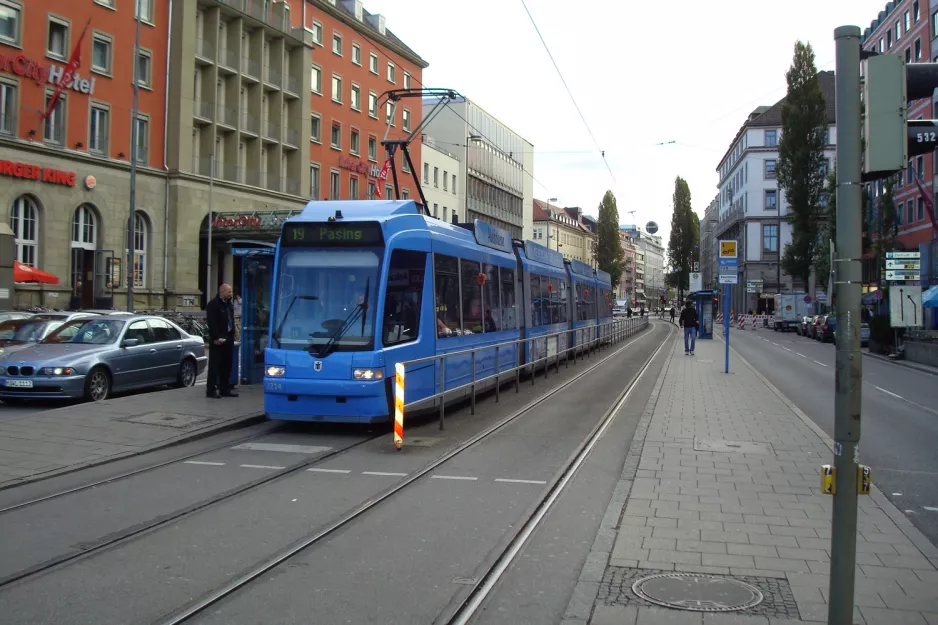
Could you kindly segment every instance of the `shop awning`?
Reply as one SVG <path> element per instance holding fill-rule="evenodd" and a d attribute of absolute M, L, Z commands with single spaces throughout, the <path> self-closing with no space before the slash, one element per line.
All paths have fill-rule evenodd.
<path fill-rule="evenodd" d="M 58 284 L 59 280 L 56 276 L 37 269 L 29 265 L 15 261 L 14 264 L 14 283 L 31 283 L 54 284 Z"/>

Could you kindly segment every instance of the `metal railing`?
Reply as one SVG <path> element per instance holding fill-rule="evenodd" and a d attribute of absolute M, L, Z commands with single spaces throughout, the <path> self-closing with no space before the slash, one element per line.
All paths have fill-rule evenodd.
<path fill-rule="evenodd" d="M 470 414 L 475 414 L 476 390 L 479 385 L 495 380 L 495 402 L 499 401 L 501 378 L 506 374 L 515 373 L 515 390 L 520 393 L 520 378 L 522 370 L 531 372 L 531 385 L 535 385 L 537 368 L 543 363 L 544 376 L 546 380 L 552 363 L 559 373 L 561 359 L 565 360 L 565 366 L 569 367 L 571 361 L 576 364 L 578 352 L 582 351 L 589 360 L 591 351 L 602 348 L 607 344 L 614 344 L 632 335 L 649 324 L 649 317 L 636 317 L 624 319 L 615 319 L 599 324 L 533 337 L 519 339 L 431 356 L 398 363 L 403 366 L 405 374 L 409 366 L 440 362 L 439 386 L 441 391 L 403 405 L 404 411 L 416 404 L 434 400 L 440 397 L 439 416 L 439 430 L 444 428 L 446 395 L 468 389 L 470 393 Z M 516 346 L 520 349 L 529 344 L 533 346 L 543 342 L 544 356 L 503 370 L 500 365 L 500 353 L 504 348 Z M 450 357 L 468 355 L 471 360 L 470 382 L 446 389 L 446 362 Z M 492 351 L 495 358 L 494 373 L 481 378 L 477 377 L 477 353 Z M 556 350 L 553 356 L 547 346 L 552 339 Z M 563 335 L 567 337 L 567 346 L 561 349 L 560 340 Z"/>

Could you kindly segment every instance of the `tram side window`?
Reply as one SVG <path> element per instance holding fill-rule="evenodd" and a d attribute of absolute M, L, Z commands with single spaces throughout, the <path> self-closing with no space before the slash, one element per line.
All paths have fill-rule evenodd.
<path fill-rule="evenodd" d="M 486 279 L 483 288 L 483 304 L 484 308 L 483 319 L 484 332 L 496 332 L 499 328 L 499 320 L 501 316 L 501 310 L 499 302 L 499 292 L 498 267 L 490 264 L 483 264 L 483 272 Z"/>
<path fill-rule="evenodd" d="M 482 289 L 479 280 L 481 266 L 479 262 L 460 259 L 462 279 L 463 334 L 483 333 Z"/>
<path fill-rule="evenodd" d="M 576 320 L 581 321 L 588 319 L 587 310 L 588 310 L 584 292 L 584 285 L 579 282 L 575 282 L 576 298 Z"/>
<path fill-rule="evenodd" d="M 460 332 L 461 328 L 459 277 L 459 262 L 457 258 L 437 254 L 435 258 L 435 298 L 437 335 L 441 338 L 451 336 Z"/>
<path fill-rule="evenodd" d="M 561 323 L 561 305 L 560 280 L 553 277 L 549 279 L 550 288 L 548 292 L 549 310 L 549 322 L 552 324 Z"/>
<path fill-rule="evenodd" d="M 393 250 L 389 268 L 384 319 L 384 345 L 388 346 L 417 340 L 419 332 L 421 303 L 425 275 L 426 253 L 406 250 Z"/>
<path fill-rule="evenodd" d="M 564 323 L 568 322 L 568 284 L 563 279 L 560 283 L 560 322 Z"/>
<path fill-rule="evenodd" d="M 511 330 L 517 328 L 516 315 L 515 290 L 515 274 L 512 269 L 500 268 L 501 288 L 501 314 L 502 330 Z"/>

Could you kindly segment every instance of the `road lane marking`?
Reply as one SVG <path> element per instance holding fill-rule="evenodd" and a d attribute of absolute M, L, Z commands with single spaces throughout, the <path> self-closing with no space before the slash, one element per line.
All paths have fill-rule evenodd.
<path fill-rule="evenodd" d="M 777 343 L 773 342 L 771 343 L 776 346 L 781 346 Z"/>
<path fill-rule="evenodd" d="M 307 471 L 312 472 L 328 473 L 341 474 L 349 474 L 350 470 L 333 469 L 323 468 L 314 468 L 316 467 L 307 469 Z"/>
<path fill-rule="evenodd" d="M 546 485 L 547 481 L 534 480 L 512 479 L 502 478 L 498 478 L 493 481 L 504 483 L 510 483 L 531 484 Z"/>
<path fill-rule="evenodd" d="M 938 512 L 938 507 L 923 506 L 924 509 L 928 511 L 937 512 Z"/>
<path fill-rule="evenodd" d="M 240 467 L 245 468 L 264 469 L 277 470 L 281 470 L 287 468 L 283 466 L 262 465 L 248 464 L 241 464 Z"/>
<path fill-rule="evenodd" d="M 479 478 L 476 477 L 462 476 L 436 475 L 432 475 L 431 479 L 459 480 L 471 481 L 475 481 Z"/>
<path fill-rule="evenodd" d="M 805 355 L 797 352 L 794 352 L 794 353 L 803 358 L 808 358 Z"/>
<path fill-rule="evenodd" d="M 897 394 L 875 385 L 873 385 L 876 389 L 884 393 L 899 399 L 904 399 L 903 397 Z"/>
<path fill-rule="evenodd" d="M 824 367 L 828 367 L 828 365 L 812 359 L 815 363 L 820 365 Z"/>
<path fill-rule="evenodd" d="M 785 347 L 782 348 L 786 350 L 787 351 L 791 352 L 793 351 L 789 348 Z"/>
<path fill-rule="evenodd" d="M 289 453 L 314 454 L 330 451 L 334 448 L 323 446 L 311 446 L 284 444 L 263 443 L 246 443 L 232 447 L 232 449 L 239 450 L 265 451 Z"/>
<path fill-rule="evenodd" d="M 198 461 L 192 460 L 188 460 L 183 462 L 187 464 L 210 466 L 224 466 L 226 463 L 222 462 Z"/>
<path fill-rule="evenodd" d="M 402 477 L 406 477 L 407 473 L 387 472 L 379 472 L 366 471 L 362 472 L 363 475 L 384 476 Z"/>

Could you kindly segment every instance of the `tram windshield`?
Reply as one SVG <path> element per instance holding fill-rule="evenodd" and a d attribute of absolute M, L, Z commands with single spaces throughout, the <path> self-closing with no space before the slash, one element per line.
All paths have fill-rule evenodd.
<path fill-rule="evenodd" d="M 363 351 L 372 349 L 374 344 L 374 311 L 377 306 L 378 269 L 380 262 L 379 251 L 370 249 L 334 249 L 285 248 L 281 251 L 272 347 L 288 350 L 309 350 L 315 355 L 341 351 Z"/>

